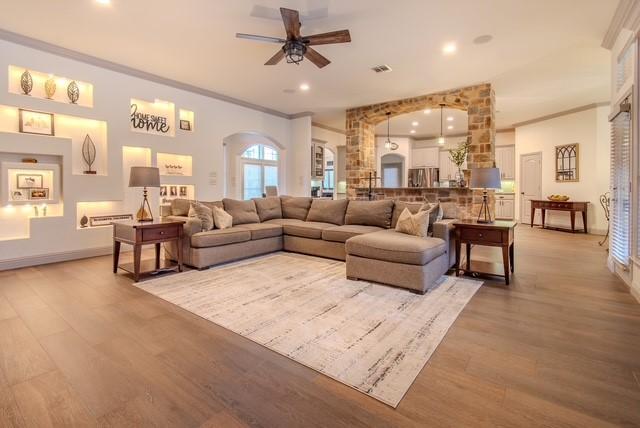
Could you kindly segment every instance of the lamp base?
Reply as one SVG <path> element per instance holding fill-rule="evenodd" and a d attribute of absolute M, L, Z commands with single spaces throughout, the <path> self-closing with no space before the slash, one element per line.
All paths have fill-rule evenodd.
<path fill-rule="evenodd" d="M 147 188 L 145 187 L 143 191 L 143 200 L 141 205 L 139 209 L 136 214 L 136 220 L 140 222 L 152 222 L 154 221 L 153 217 L 151 213 L 151 208 L 148 201 Z"/>
<path fill-rule="evenodd" d="M 490 224 L 494 222 L 491 218 L 488 202 L 487 190 L 485 188 L 483 191 L 483 199 L 481 207 L 479 212 L 478 217 L 476 222 L 482 224 Z"/>

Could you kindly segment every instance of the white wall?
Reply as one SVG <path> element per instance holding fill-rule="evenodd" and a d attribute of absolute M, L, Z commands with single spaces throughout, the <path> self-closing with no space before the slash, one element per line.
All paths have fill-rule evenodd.
<path fill-rule="evenodd" d="M 126 189 L 128 171 L 123 169 L 123 146 L 135 147 L 150 154 L 151 163 L 155 165 L 157 152 L 193 155 L 193 177 L 162 177 L 163 184 L 194 185 L 196 199 L 215 200 L 224 197 L 224 164 L 223 139 L 239 132 L 256 132 L 278 142 L 286 153 L 286 177 L 283 190 L 291 194 L 308 194 L 310 167 L 309 149 L 311 138 L 310 116 L 292 120 L 126 75 L 5 41 L 0 41 L 0 105 L 26 108 L 107 122 L 107 173 L 103 176 L 89 176 L 71 173 L 73 160 L 79 155 L 71 150 L 72 141 L 66 138 L 33 136 L 12 132 L 4 133 L 0 141 L 0 152 L 38 154 L 47 151 L 49 155 L 62 156 L 63 168 L 63 205 L 50 208 L 50 214 L 60 209 L 61 216 L 31 219 L 20 210 L 0 206 L 1 228 L 6 228 L 7 218 L 22 224 L 22 230 L 29 230 L 28 238 L 5 239 L 0 240 L 0 268 L 14 258 L 14 264 L 23 263 L 25 258 L 43 256 L 39 261 L 45 261 L 107 251 L 111 244 L 111 228 L 78 229 L 78 209 L 103 213 L 113 205 L 114 215 L 124 212 L 135 213 L 137 198 L 125 198 L 127 194 L 140 196 L 140 189 Z M 10 64 L 94 84 L 93 108 L 79 106 L 8 93 L 8 68 Z M 131 132 L 129 121 L 130 98 L 149 100 L 161 99 L 174 103 L 177 111 L 181 108 L 195 112 L 193 133 L 177 130 L 175 138 Z M 156 189 L 151 192 L 154 210 L 159 205 Z"/>
<path fill-rule="evenodd" d="M 589 201 L 588 226 L 591 233 L 605 234 L 607 227 L 607 222 L 599 202 L 599 196 L 609 190 L 609 167 L 608 106 L 603 106 L 519 127 L 515 131 L 516 163 L 516 183 L 520 182 L 520 155 L 538 152 L 542 152 L 542 199 L 552 194 L 565 194 L 575 201 Z M 579 142 L 579 182 L 555 182 L 555 146 Z M 569 213 L 547 211 L 547 224 L 556 227 L 570 227 Z M 520 195 L 516 191 L 516 219 L 520 220 Z M 582 227 L 582 217 L 576 216 L 576 228 Z"/>

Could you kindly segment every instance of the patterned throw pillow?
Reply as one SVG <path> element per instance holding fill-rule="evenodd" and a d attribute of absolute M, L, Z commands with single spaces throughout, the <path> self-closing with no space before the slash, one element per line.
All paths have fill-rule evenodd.
<path fill-rule="evenodd" d="M 213 215 L 215 226 L 216 228 L 221 229 L 231 228 L 233 224 L 233 216 L 228 213 L 224 210 L 218 207 L 213 207 Z"/>
<path fill-rule="evenodd" d="M 207 231 L 213 229 L 214 225 L 214 221 L 213 216 L 211 209 L 206 206 L 196 202 L 191 204 L 188 213 L 188 217 L 196 217 L 201 221 L 202 225 L 202 231 Z"/>
<path fill-rule="evenodd" d="M 398 232 L 416 236 L 424 238 L 428 237 L 429 221 L 430 211 L 422 210 L 415 214 L 411 214 L 408 208 L 405 208 L 398 218 L 395 230 Z"/>

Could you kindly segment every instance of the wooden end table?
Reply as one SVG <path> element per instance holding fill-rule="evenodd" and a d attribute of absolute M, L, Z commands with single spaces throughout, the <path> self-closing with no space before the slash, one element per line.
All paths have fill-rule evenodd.
<path fill-rule="evenodd" d="M 588 233 L 587 222 L 587 214 L 589 202 L 571 201 L 532 200 L 531 201 L 531 227 L 533 227 L 536 208 L 541 210 L 542 229 L 545 229 L 545 216 L 547 210 L 566 211 L 570 212 L 571 232 L 575 234 L 575 214 L 581 211 L 583 223 L 584 233 Z M 560 230 L 565 230 L 567 229 L 554 228 Z"/>
<path fill-rule="evenodd" d="M 471 246 L 476 245 L 498 247 L 502 247 L 504 274 L 506 285 L 510 284 L 510 273 L 514 273 L 514 230 L 517 222 L 497 220 L 492 223 L 478 223 L 472 220 L 462 220 L 454 223 L 455 228 L 456 250 L 456 260 L 455 264 L 456 276 L 458 276 L 461 270 L 467 273 L 472 273 L 471 268 Z M 466 243 L 466 269 L 460 269 L 461 251 L 461 244 Z M 480 272 L 472 272 L 476 273 L 495 275 L 494 273 Z"/>
<path fill-rule="evenodd" d="M 176 270 L 181 272 L 183 268 L 182 259 L 183 258 L 182 249 L 183 229 L 184 221 L 155 221 L 151 222 L 123 221 L 124 222 L 113 222 L 113 239 L 114 243 L 113 254 L 113 273 L 116 273 L 118 268 L 122 269 L 133 274 L 135 282 L 139 281 L 141 273 L 158 272 L 160 269 L 160 248 L 162 243 L 176 241 L 178 250 L 177 252 L 178 264 L 165 267 L 161 270 Z M 155 270 L 141 272 L 141 254 L 142 246 L 155 244 Z M 119 265 L 120 248 L 122 243 L 133 245 L 134 257 L 133 265 Z"/>

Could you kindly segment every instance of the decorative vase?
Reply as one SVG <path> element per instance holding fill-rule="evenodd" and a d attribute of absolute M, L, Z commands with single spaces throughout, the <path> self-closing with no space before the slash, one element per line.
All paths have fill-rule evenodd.
<path fill-rule="evenodd" d="M 86 215 L 83 215 L 80 221 L 80 227 L 82 228 L 86 228 L 89 220 L 88 219 Z"/>
<path fill-rule="evenodd" d="M 29 71 L 27 70 L 26 70 L 22 73 L 20 81 L 21 87 L 22 90 L 25 95 L 29 95 L 33 88 L 33 80 L 31 75 Z"/>
<path fill-rule="evenodd" d="M 56 82 L 54 77 L 49 77 L 51 78 L 47 79 L 44 86 L 45 90 L 45 94 L 47 99 L 52 99 L 56 91 L 57 87 Z"/>
<path fill-rule="evenodd" d="M 67 90 L 67 94 L 69 99 L 72 104 L 76 104 L 79 99 L 80 95 L 80 91 L 78 85 L 75 81 L 73 81 L 68 85 Z"/>
<path fill-rule="evenodd" d="M 456 174 L 456 179 L 458 187 L 462 188 L 466 187 L 466 182 L 464 178 L 464 173 L 460 170 L 462 169 L 458 168 L 458 172 Z"/>

